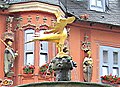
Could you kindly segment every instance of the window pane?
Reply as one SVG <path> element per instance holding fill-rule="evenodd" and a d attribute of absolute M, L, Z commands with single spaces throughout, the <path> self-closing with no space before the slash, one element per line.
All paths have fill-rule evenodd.
<path fill-rule="evenodd" d="M 30 53 L 26 53 L 26 64 L 24 65 L 30 65 L 28 64 L 34 65 L 34 57 L 32 52 Z"/>
<path fill-rule="evenodd" d="M 33 50 L 34 46 L 33 42 L 29 43 L 27 43 L 26 46 L 26 50 L 31 51 Z M 27 33 L 26 36 L 26 42 L 32 40 L 33 38 L 33 33 Z"/>
<path fill-rule="evenodd" d="M 29 65 L 29 64 L 33 65 L 34 63 L 34 54 L 33 56 L 34 48 L 34 42 L 25 44 L 24 45 L 25 50 L 24 48 L 25 57 L 24 55 L 25 59 L 24 58 L 25 65 Z M 34 30 L 30 29 L 27 30 L 26 29 L 24 33 L 26 34 L 24 35 L 25 37 L 24 41 L 25 40 L 24 42 L 27 42 L 33 39 Z"/>
<path fill-rule="evenodd" d="M 103 66 L 102 69 L 102 76 L 107 75 L 108 75 L 108 67 L 107 66 Z"/>
<path fill-rule="evenodd" d="M 113 64 L 117 65 L 118 63 L 118 52 L 113 52 Z"/>
<path fill-rule="evenodd" d="M 103 63 L 108 63 L 108 51 L 105 51 L 104 49 L 103 54 Z"/>
<path fill-rule="evenodd" d="M 98 7 L 102 7 L 102 0 L 97 0 L 97 5 Z"/>
<path fill-rule="evenodd" d="M 40 52 L 44 53 L 48 53 L 48 42 L 46 41 L 41 41 L 40 44 Z M 46 31 L 44 30 L 40 30 L 40 37 L 44 37 L 45 34 L 42 34 Z"/>
<path fill-rule="evenodd" d="M 41 53 L 40 55 L 39 66 L 41 66 L 47 63 L 47 53 Z"/>
<path fill-rule="evenodd" d="M 96 7 L 96 0 L 91 0 L 91 5 L 95 5 Z"/>
<path fill-rule="evenodd" d="M 43 35 L 45 31 L 46 30 L 40 30 L 40 35 Z"/>
<path fill-rule="evenodd" d="M 114 67 L 113 69 L 113 73 L 111 74 L 118 76 L 119 76 L 119 71 L 117 67 Z"/>
<path fill-rule="evenodd" d="M 48 42 L 44 41 L 43 41 L 41 42 L 40 43 L 40 49 L 41 47 L 40 52 L 48 52 Z"/>

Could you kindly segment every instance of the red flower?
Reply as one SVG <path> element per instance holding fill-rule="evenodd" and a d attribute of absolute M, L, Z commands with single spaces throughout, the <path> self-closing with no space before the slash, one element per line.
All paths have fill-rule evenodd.
<path fill-rule="evenodd" d="M 108 77 L 106 75 L 102 78 L 106 79 Z"/>
<path fill-rule="evenodd" d="M 52 73 L 52 69 L 51 72 L 49 69 L 48 71 L 49 65 L 49 63 L 45 63 L 47 64 L 42 65 L 40 68 L 39 74 L 42 75 L 48 75 L 46 74 L 50 72 L 50 76 Z"/>
<path fill-rule="evenodd" d="M 115 74 L 114 78 L 118 77 L 116 76 Z"/>
<path fill-rule="evenodd" d="M 33 65 L 27 65 L 23 67 L 23 69 L 24 73 L 28 74 L 29 73 L 33 73 L 35 68 Z"/>
<path fill-rule="evenodd" d="M 109 75 L 112 76 L 112 74 Z"/>
<path fill-rule="evenodd" d="M 112 75 L 112 74 L 109 75 L 101 76 L 101 80 L 103 80 L 111 84 L 120 84 L 120 77 L 115 76 L 117 75 L 113 76 Z"/>
<path fill-rule="evenodd" d="M 23 67 L 26 68 L 26 66 Z"/>
<path fill-rule="evenodd" d="M 35 69 L 36 68 L 32 65 L 28 67 L 31 69 Z"/>

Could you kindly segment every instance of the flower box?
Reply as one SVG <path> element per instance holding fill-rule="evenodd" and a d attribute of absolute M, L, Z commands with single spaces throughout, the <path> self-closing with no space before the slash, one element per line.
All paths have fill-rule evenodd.
<path fill-rule="evenodd" d="M 115 76 L 117 75 L 113 76 L 112 75 L 112 74 L 109 75 L 101 76 L 101 82 L 106 84 L 115 85 L 119 85 L 120 83 L 120 77 Z"/>
<path fill-rule="evenodd" d="M 31 74 L 23 74 L 23 77 L 26 78 L 31 78 L 35 75 Z"/>
<path fill-rule="evenodd" d="M 43 78 L 50 77 L 52 75 L 53 71 L 54 70 L 48 69 L 49 67 L 49 63 L 47 63 L 43 65 L 39 68 L 40 70 L 39 71 L 39 75 Z"/>
<path fill-rule="evenodd" d="M 23 73 L 26 74 L 33 74 L 34 72 L 35 67 L 32 65 L 27 65 L 23 67 Z"/>

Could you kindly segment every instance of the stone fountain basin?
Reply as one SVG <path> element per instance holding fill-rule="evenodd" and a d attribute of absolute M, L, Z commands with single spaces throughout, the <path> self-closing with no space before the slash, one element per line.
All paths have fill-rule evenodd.
<path fill-rule="evenodd" d="M 113 86 L 105 84 L 101 84 L 89 82 L 90 83 L 86 82 L 79 82 L 65 81 L 59 81 L 57 82 L 45 82 L 33 83 L 27 84 L 16 86 L 14 87 L 113 87 Z"/>

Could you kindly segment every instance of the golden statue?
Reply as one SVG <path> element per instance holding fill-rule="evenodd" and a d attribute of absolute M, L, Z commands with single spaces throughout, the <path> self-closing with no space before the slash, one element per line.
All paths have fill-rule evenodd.
<path fill-rule="evenodd" d="M 63 52 L 64 47 L 64 43 L 67 37 L 67 31 L 65 27 L 66 25 L 71 23 L 74 22 L 75 18 L 75 17 L 62 18 L 59 14 L 55 17 L 57 17 L 57 22 L 55 22 L 55 26 L 49 26 L 49 29 L 51 30 L 46 30 L 42 36 L 40 36 L 34 37 L 34 39 L 30 41 L 29 41 L 25 43 L 29 43 L 35 41 L 48 41 L 55 42 L 57 46 L 58 50 L 58 55 L 56 56 L 60 56 L 60 57 L 66 54 Z"/>

